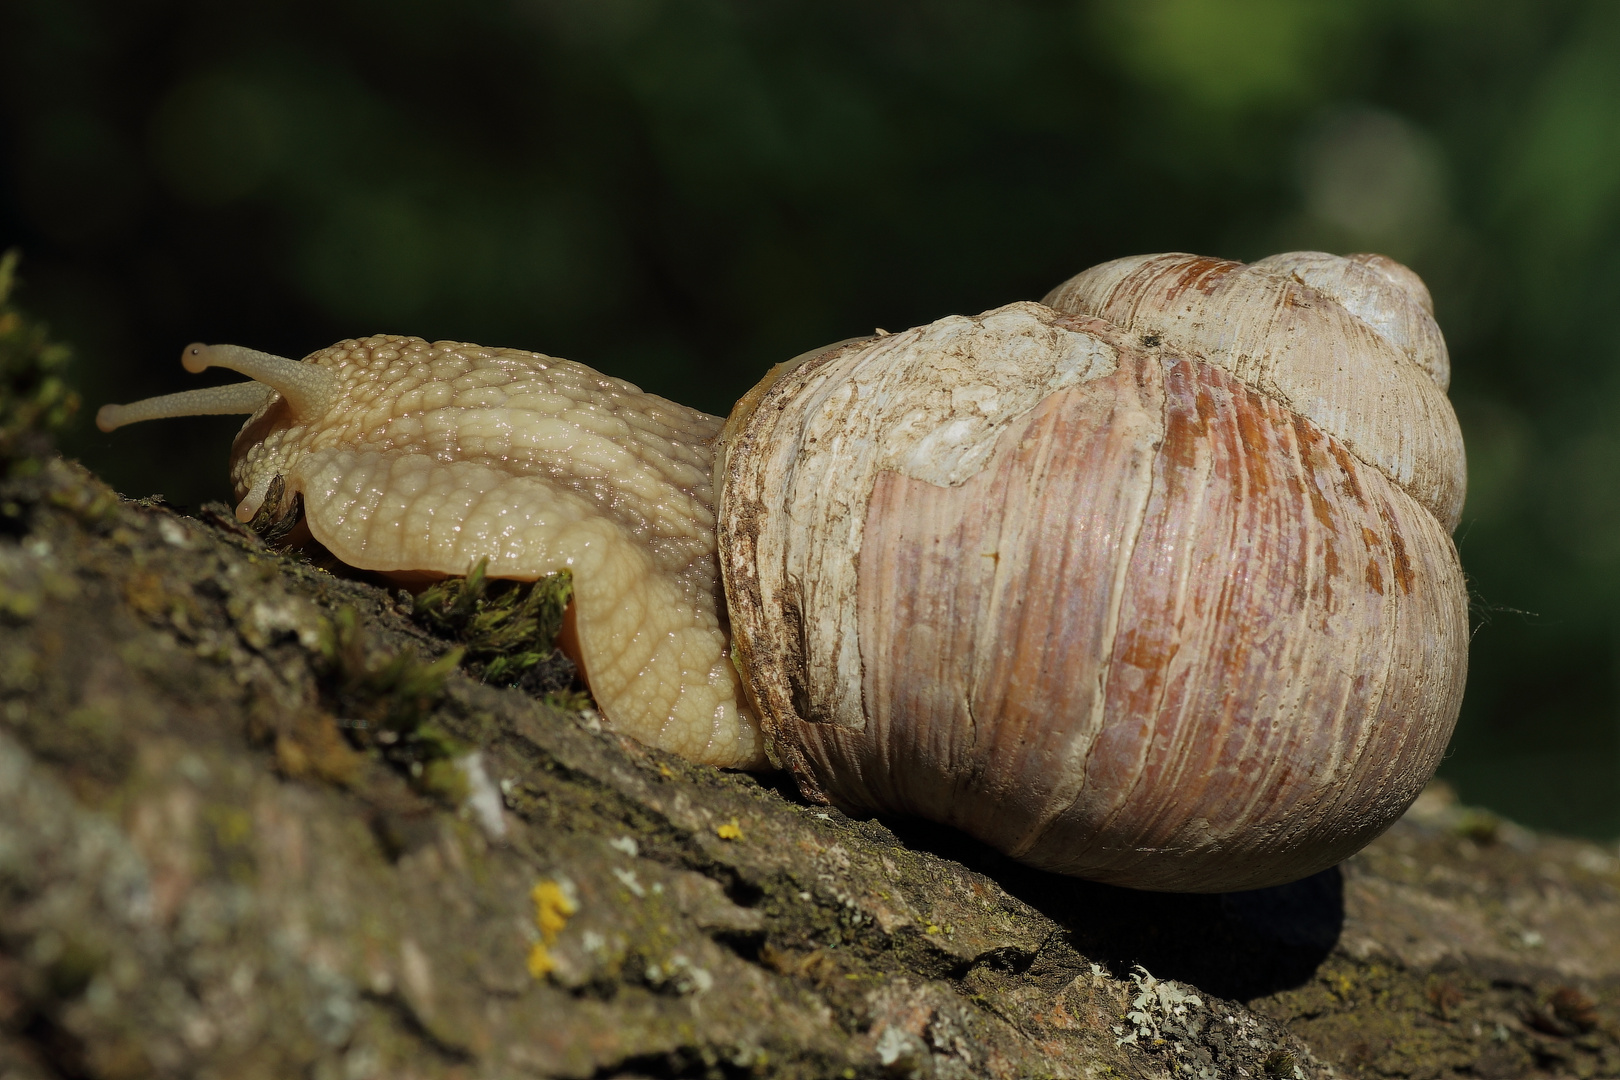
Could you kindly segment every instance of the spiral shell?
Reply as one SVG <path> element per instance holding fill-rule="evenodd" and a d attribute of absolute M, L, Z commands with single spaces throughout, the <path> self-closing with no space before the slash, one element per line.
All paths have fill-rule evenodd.
<path fill-rule="evenodd" d="M 1305 253 L 1247 266 L 1185 256 L 1148 256 L 1088 270 L 1047 297 L 831 350 L 781 375 L 731 423 L 718 527 L 722 571 L 740 668 L 777 754 L 809 795 L 850 809 L 912 814 L 956 826 L 1034 866 L 1142 888 L 1219 892 L 1285 882 L 1334 864 L 1398 818 L 1433 773 L 1457 717 L 1466 671 L 1466 590 L 1449 532 L 1461 503 L 1465 472 L 1456 422 L 1444 395 L 1445 347 L 1408 270 Z"/>

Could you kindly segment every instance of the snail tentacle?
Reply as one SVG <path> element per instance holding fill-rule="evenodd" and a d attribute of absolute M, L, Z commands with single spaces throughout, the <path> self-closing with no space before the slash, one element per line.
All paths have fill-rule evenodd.
<path fill-rule="evenodd" d="M 222 367 L 236 371 L 280 393 L 288 403 L 296 417 L 306 419 L 319 413 L 331 404 L 339 390 L 336 377 L 329 371 L 315 364 L 309 364 L 235 345 L 211 345 L 193 342 L 182 353 L 182 362 L 188 372 L 199 373 L 209 367 Z"/>
<path fill-rule="evenodd" d="M 275 392 L 275 388 L 255 381 L 208 387 L 149 398 L 127 404 L 110 404 L 99 408 L 96 417 L 97 427 L 104 432 L 110 432 L 125 425 L 148 420 L 198 415 L 251 414 L 262 408 Z"/>

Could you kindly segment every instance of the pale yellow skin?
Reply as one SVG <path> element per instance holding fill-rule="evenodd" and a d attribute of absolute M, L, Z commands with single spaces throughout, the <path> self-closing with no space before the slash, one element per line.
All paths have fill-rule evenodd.
<path fill-rule="evenodd" d="M 244 522 L 257 515 L 276 476 L 284 481 L 283 514 L 300 493 L 309 532 L 344 563 L 367 570 L 457 576 L 486 558 L 488 577 L 530 580 L 563 570 L 572 571 L 578 656 L 603 717 L 618 731 L 689 758 L 723 766 L 756 767 L 765 762 L 758 724 L 745 706 L 730 657 L 716 567 L 712 476 L 714 440 L 723 422 L 572 362 L 529 352 L 392 336 L 341 342 L 304 359 L 332 376 L 315 376 L 315 392 L 268 393 L 232 448 L 232 476 Z M 138 404 L 103 410 L 102 426 L 194 411 L 247 411 Z M 244 383 L 231 402 L 254 391 Z"/>

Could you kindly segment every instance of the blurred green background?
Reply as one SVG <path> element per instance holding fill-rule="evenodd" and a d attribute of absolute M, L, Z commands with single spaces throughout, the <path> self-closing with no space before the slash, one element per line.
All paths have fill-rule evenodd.
<path fill-rule="evenodd" d="M 1455 358 L 1454 396 L 1469 445 L 1470 495 L 1458 538 L 1478 607 L 1469 690 L 1454 748 L 1443 769 L 1466 797 L 1538 826 L 1597 836 L 1620 835 L 1620 336 L 1610 324 L 1620 313 L 1620 4 L 1555 0 L 895 0 L 284 0 L 8 0 L 0 6 L 0 244 L 25 250 L 23 301 L 75 345 L 87 411 L 67 447 L 129 494 L 161 492 L 182 505 L 229 496 L 224 463 L 237 418 L 179 421 L 100 436 L 87 421 L 94 405 L 197 385 L 176 361 L 189 340 L 228 341 L 298 356 L 343 337 L 387 331 L 532 348 L 577 359 L 717 413 L 773 362 L 826 341 L 1034 297 L 1090 263 L 1129 253 L 1176 249 L 1248 259 L 1283 249 L 1378 250 L 1408 262 L 1428 280 Z"/>

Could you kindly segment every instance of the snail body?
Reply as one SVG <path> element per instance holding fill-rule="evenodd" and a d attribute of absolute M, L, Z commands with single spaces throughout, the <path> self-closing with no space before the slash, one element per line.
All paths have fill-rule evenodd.
<path fill-rule="evenodd" d="M 694 759 L 738 768 L 765 764 L 758 725 L 742 703 L 721 617 L 712 510 L 713 442 L 722 421 L 573 363 L 525 351 L 382 335 L 339 343 L 298 362 L 231 346 L 189 346 L 184 357 L 190 371 L 224 365 L 255 380 L 102 409 L 97 419 L 104 431 L 138 419 L 208 412 L 252 412 L 233 445 L 231 469 L 239 520 L 277 520 L 301 509 L 310 534 L 344 563 L 412 582 L 466 572 L 484 558 L 488 577 L 532 580 L 567 568 L 574 578 L 571 648 L 605 716 L 627 734 Z"/>
<path fill-rule="evenodd" d="M 1466 665 L 1466 593 L 1450 535 L 1465 483 L 1460 438 L 1445 395 L 1445 349 L 1416 276 L 1390 261 L 1296 253 L 1249 266 L 1175 255 L 1116 261 L 1077 276 L 1046 298 L 817 351 L 776 369 L 723 423 L 577 366 L 534 354 L 386 337 L 343 343 L 286 369 L 220 351 L 202 354 L 277 386 L 319 367 L 316 392 L 219 389 L 257 399 L 232 456 L 240 517 L 252 519 L 275 488 L 300 495 L 310 532 L 344 561 L 366 569 L 454 574 L 487 557 L 489 575 L 525 578 L 573 568 L 582 665 L 606 719 L 633 736 L 715 764 L 760 766 L 767 745 L 810 797 L 852 809 L 914 814 L 951 824 L 1034 866 L 1142 888 L 1219 891 L 1291 881 L 1339 861 L 1388 827 L 1432 775 L 1458 713 Z"/>

